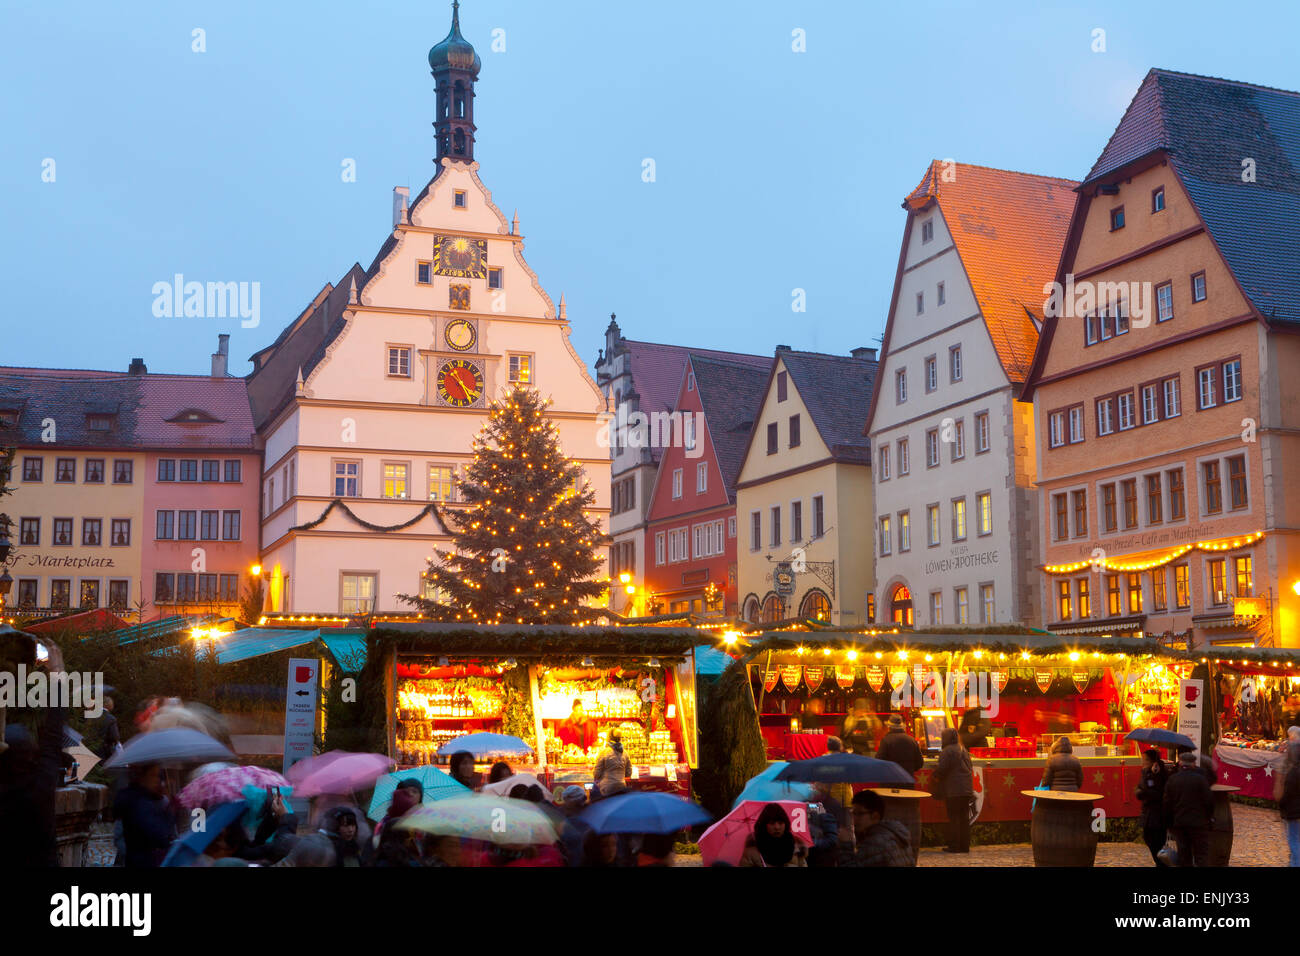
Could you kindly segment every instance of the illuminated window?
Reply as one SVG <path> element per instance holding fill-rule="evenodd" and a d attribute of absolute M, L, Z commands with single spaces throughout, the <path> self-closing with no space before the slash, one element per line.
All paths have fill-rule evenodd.
<path fill-rule="evenodd" d="M 1088 576 L 1076 579 L 1076 590 L 1078 597 L 1078 614 L 1081 619 L 1087 618 L 1091 616 L 1090 594 L 1090 584 Z"/>
<path fill-rule="evenodd" d="M 996 617 L 994 595 L 994 584 L 981 584 L 979 587 L 980 592 L 981 612 L 981 623 L 986 624 L 995 623 Z"/>
<path fill-rule="evenodd" d="M 1152 572 L 1153 611 L 1166 611 L 1168 606 L 1167 595 L 1167 573 L 1163 567 Z"/>
<path fill-rule="evenodd" d="M 1226 604 L 1228 600 L 1226 585 L 1226 560 L 1221 558 L 1207 560 L 1207 567 L 1210 587 L 1211 601 L 1213 605 L 1220 606 Z"/>
<path fill-rule="evenodd" d="M 392 499 L 408 499 L 408 466 L 403 463 L 384 463 L 383 468 L 383 488 L 382 497 Z"/>
<path fill-rule="evenodd" d="M 1248 555 L 1234 558 L 1234 567 L 1236 588 L 1235 593 L 1237 597 L 1248 597 L 1253 596 L 1253 558 Z"/>
<path fill-rule="evenodd" d="M 1063 621 L 1071 619 L 1072 614 L 1072 603 L 1071 584 L 1068 579 L 1062 579 L 1057 581 L 1058 619 Z"/>
<path fill-rule="evenodd" d="M 454 495 L 454 468 L 449 465 L 429 465 L 429 492 L 428 496 L 430 501 L 447 502 L 455 500 Z"/>
<path fill-rule="evenodd" d="M 509 382 L 513 384 L 528 384 L 533 381 L 532 368 L 532 356 L 523 354 L 511 354 L 509 358 Z"/>
<path fill-rule="evenodd" d="M 1186 563 L 1175 567 L 1175 597 L 1177 607 L 1181 609 L 1190 608 L 1191 604 L 1189 567 Z"/>
<path fill-rule="evenodd" d="M 982 536 L 992 533 L 991 506 L 991 492 L 982 492 L 977 495 L 977 534 Z"/>
<path fill-rule="evenodd" d="M 930 619 L 929 623 L 933 626 L 942 626 L 942 591 L 934 591 L 929 593 L 929 609 Z"/>
<path fill-rule="evenodd" d="M 927 545 L 932 547 L 940 545 L 940 509 L 938 504 L 932 504 L 927 506 Z"/>
<path fill-rule="evenodd" d="M 1120 580 L 1118 574 L 1110 574 L 1105 577 L 1107 596 L 1107 610 L 1109 616 L 1118 616 L 1122 613 Z"/>
<path fill-rule="evenodd" d="M 969 622 L 968 603 L 968 589 L 965 587 L 954 588 L 954 624 L 960 626 L 966 626 Z"/>
<path fill-rule="evenodd" d="M 1128 573 L 1128 609 L 1130 614 L 1139 614 L 1143 612 L 1143 594 L 1141 580 L 1141 573 Z"/>
<path fill-rule="evenodd" d="M 340 612 L 347 615 L 368 614 L 374 610 L 376 590 L 376 574 L 350 574 L 346 573 L 341 575 L 340 598 Z"/>
<path fill-rule="evenodd" d="M 909 627 L 913 625 L 913 604 L 910 592 L 904 585 L 899 585 L 894 589 L 891 599 L 891 619 L 893 623 Z"/>

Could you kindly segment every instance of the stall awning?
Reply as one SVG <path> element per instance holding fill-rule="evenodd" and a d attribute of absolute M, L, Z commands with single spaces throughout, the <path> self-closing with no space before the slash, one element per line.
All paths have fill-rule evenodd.
<path fill-rule="evenodd" d="M 205 646 L 216 653 L 216 660 L 220 665 L 276 653 L 312 643 L 320 637 L 320 630 L 290 630 L 252 627 L 205 641 Z"/>
<path fill-rule="evenodd" d="M 321 639 L 339 667 L 348 672 L 358 672 L 365 666 L 367 649 L 364 635 L 359 633 L 332 633 L 328 631 L 320 634 Z"/>
<path fill-rule="evenodd" d="M 1100 619 L 1102 620 L 1074 623 L 1056 623 L 1048 625 L 1049 630 L 1055 634 L 1127 634 L 1144 630 L 1145 616 L 1132 616 L 1131 617 Z"/>
<path fill-rule="evenodd" d="M 1236 615 L 1232 613 L 1225 614 L 1193 616 L 1193 626 L 1208 629 L 1233 629 L 1250 630 L 1257 626 L 1263 619 L 1261 615 Z"/>

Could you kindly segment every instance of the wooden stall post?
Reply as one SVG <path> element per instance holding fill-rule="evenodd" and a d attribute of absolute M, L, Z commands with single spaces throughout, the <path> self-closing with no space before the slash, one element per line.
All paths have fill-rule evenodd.
<path fill-rule="evenodd" d="M 547 764 L 547 759 L 544 728 L 541 712 L 539 687 L 536 665 L 528 665 L 529 686 L 532 709 L 534 717 L 534 729 L 536 741 L 536 750 L 539 768 L 544 770 Z"/>

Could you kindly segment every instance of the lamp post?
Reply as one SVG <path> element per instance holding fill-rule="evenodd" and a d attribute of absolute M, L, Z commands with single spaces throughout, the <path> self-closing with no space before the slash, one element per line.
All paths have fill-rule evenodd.
<path fill-rule="evenodd" d="M 619 574 L 619 579 L 624 588 L 627 598 L 624 608 L 624 612 L 625 616 L 635 616 L 631 613 L 635 611 L 635 597 L 637 589 L 636 585 L 631 582 L 631 573 L 624 571 Z"/>
<path fill-rule="evenodd" d="M 8 598 L 12 588 L 13 579 L 8 570 L 9 559 L 12 551 L 12 542 L 9 536 L 12 522 L 7 514 L 0 513 L 0 621 L 1 623 L 8 604 Z"/>

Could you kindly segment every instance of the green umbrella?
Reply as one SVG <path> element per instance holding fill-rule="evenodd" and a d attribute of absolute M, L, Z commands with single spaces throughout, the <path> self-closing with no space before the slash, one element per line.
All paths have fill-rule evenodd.
<path fill-rule="evenodd" d="M 391 825 L 435 835 L 455 836 L 503 845 L 549 845 L 559 840 L 554 827 L 545 814 L 530 802 L 503 797 L 481 794 L 452 798 L 415 808 Z"/>
<path fill-rule="evenodd" d="M 401 782 L 410 779 L 416 779 L 422 784 L 424 792 L 422 803 L 427 804 L 470 793 L 468 788 L 435 766 L 421 766 L 412 769 L 383 775 L 376 782 L 367 815 L 373 820 L 380 820 L 386 814 L 394 792 Z"/>

